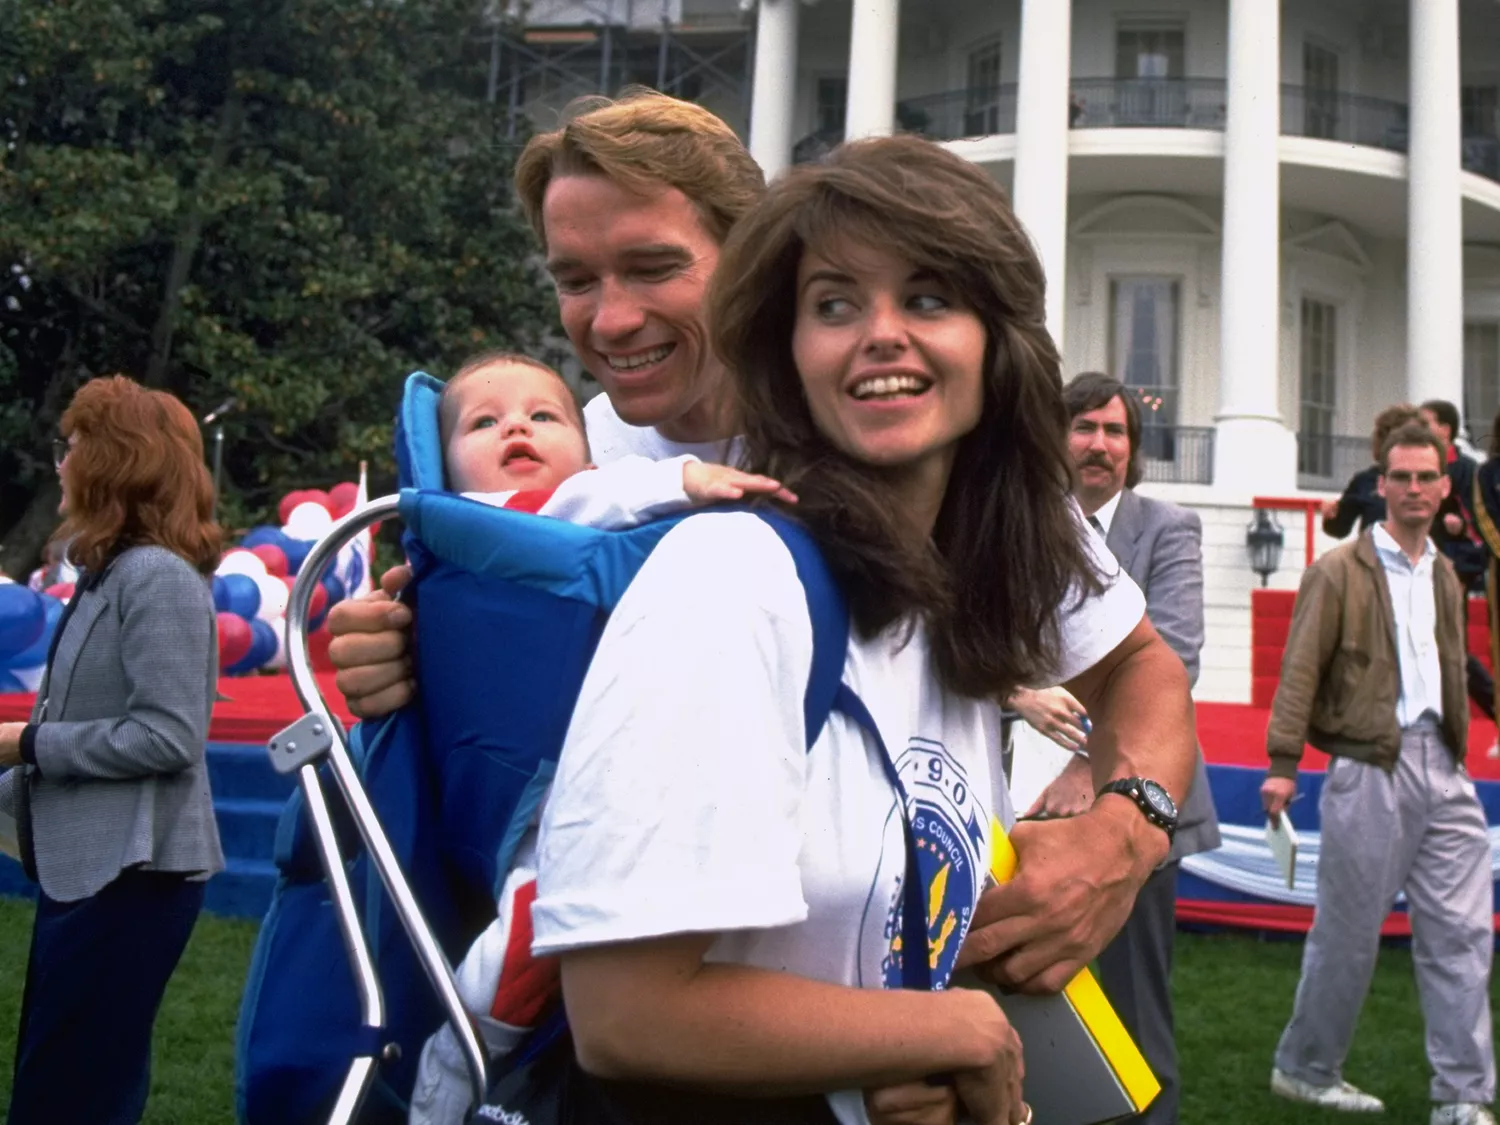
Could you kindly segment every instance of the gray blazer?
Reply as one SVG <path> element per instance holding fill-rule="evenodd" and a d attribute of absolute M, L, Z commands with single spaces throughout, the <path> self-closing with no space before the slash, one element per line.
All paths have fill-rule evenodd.
<path fill-rule="evenodd" d="M 217 680 L 217 647 L 214 608 L 208 583 L 186 561 L 163 547 L 128 548 L 110 565 L 99 585 L 81 594 L 38 693 L 34 713 L 36 766 L 23 765 L 0 775 L 0 807 L 17 818 L 23 840 L 29 824 L 40 886 L 55 901 L 75 901 L 96 893 L 130 866 L 207 876 L 224 867 L 208 782 L 205 745 Z"/>
<path fill-rule="evenodd" d="M 1201 520 L 1196 513 L 1177 505 L 1146 498 L 1129 489 L 1123 491 L 1105 542 L 1123 568 L 1141 588 L 1147 600 L 1146 617 L 1183 662 L 1191 684 L 1196 684 L 1200 668 L 1200 654 L 1205 638 Z M 1176 859 L 1220 846 L 1219 826 L 1201 751 L 1198 755 L 1194 780 L 1182 808 L 1171 856 Z"/>

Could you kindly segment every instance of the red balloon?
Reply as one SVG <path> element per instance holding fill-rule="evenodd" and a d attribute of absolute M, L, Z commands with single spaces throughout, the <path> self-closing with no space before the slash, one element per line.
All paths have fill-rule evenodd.
<path fill-rule="evenodd" d="M 253 643 L 253 631 L 249 622 L 234 613 L 220 612 L 217 617 L 219 652 L 219 663 L 221 670 L 243 659 L 249 652 Z"/>
<path fill-rule="evenodd" d="M 338 519 L 352 511 L 356 503 L 358 491 L 358 486 L 352 482 L 342 482 L 329 489 L 330 511 L 334 518 Z"/>
<path fill-rule="evenodd" d="M 290 517 L 292 510 L 300 503 L 310 498 L 304 490 L 295 490 L 286 494 L 278 504 L 278 523 L 284 525 Z"/>
<path fill-rule="evenodd" d="M 327 606 L 329 594 L 326 588 L 320 581 L 314 588 L 307 620 L 312 621 L 317 619 L 324 611 Z M 289 600 L 296 581 L 296 577 L 280 576 L 288 589 Z"/>
<path fill-rule="evenodd" d="M 248 549 L 264 563 L 269 574 L 278 577 L 286 577 L 289 571 L 288 561 L 284 552 L 281 548 L 272 544 L 262 544 Z"/>
<path fill-rule="evenodd" d="M 328 652 L 332 637 L 325 626 L 308 635 L 308 648 L 310 661 L 314 670 L 320 672 L 330 672 L 335 670 L 334 666 L 329 658 Z"/>
<path fill-rule="evenodd" d="M 329 492 L 319 489 L 311 489 L 300 492 L 300 502 L 311 502 L 319 504 L 333 514 L 333 506 Z M 286 522 L 285 517 L 282 522 Z"/>
<path fill-rule="evenodd" d="M 43 593 L 66 603 L 72 598 L 75 588 L 74 583 L 62 582 L 47 587 Z"/>

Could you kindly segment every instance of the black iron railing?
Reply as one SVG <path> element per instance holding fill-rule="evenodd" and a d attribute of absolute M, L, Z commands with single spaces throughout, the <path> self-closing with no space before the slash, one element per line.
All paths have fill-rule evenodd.
<path fill-rule="evenodd" d="M 1369 437 L 1299 432 L 1297 436 L 1298 467 L 1298 486 L 1305 489 L 1342 490 L 1353 475 L 1371 464 L 1371 453 Z"/>
<path fill-rule="evenodd" d="M 1075 79 L 1070 84 L 1069 118 L 1072 128 L 1184 128 L 1222 131 L 1225 127 L 1226 85 L 1223 79 L 1119 79 Z"/>
<path fill-rule="evenodd" d="M 1221 131 L 1226 127 L 1226 80 L 1197 78 L 1077 78 L 1070 83 L 1068 117 L 1072 128 L 1177 128 Z M 1408 147 L 1408 107 L 1404 103 L 1370 96 L 1292 85 L 1281 86 L 1281 133 L 1406 152 Z M 896 105 L 897 128 L 942 140 L 1014 133 L 1016 118 L 1016 85 L 1011 82 L 997 87 L 961 89 L 904 99 Z M 1464 169 L 1500 182 L 1500 138 L 1490 133 L 1471 133 L 1462 138 L 1461 158 Z M 840 141 L 838 134 L 814 133 L 797 142 L 793 161 L 814 160 Z"/>
<path fill-rule="evenodd" d="M 1213 479 L 1213 428 L 1209 427 L 1147 425 L 1142 427 L 1140 448 L 1142 480 L 1150 482 L 1211 484 Z"/>

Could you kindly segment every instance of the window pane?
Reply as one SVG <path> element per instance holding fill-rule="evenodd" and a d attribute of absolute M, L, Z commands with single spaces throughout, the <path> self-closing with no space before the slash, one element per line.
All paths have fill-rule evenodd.
<path fill-rule="evenodd" d="M 1299 361 L 1300 402 L 1299 417 L 1299 473 L 1321 477 L 1331 477 L 1333 473 L 1337 366 L 1337 309 L 1331 304 L 1304 298 L 1301 305 L 1301 339 Z"/>
<path fill-rule="evenodd" d="M 1174 429 L 1178 422 L 1179 284 L 1175 279 L 1152 277 L 1122 277 L 1111 280 L 1111 304 L 1110 373 L 1135 392 L 1140 404 L 1143 424 L 1142 451 L 1147 458 L 1170 460 L 1174 457 Z"/>
<path fill-rule="evenodd" d="M 971 51 L 968 62 L 968 84 L 966 92 L 965 121 L 965 133 L 972 136 L 991 134 L 999 131 L 1000 73 L 1000 45 L 998 41 Z"/>
<path fill-rule="evenodd" d="M 1495 415 L 1500 409 L 1500 323 L 1468 323 L 1464 329 L 1464 413 L 1473 442 L 1482 450 L 1488 449 Z"/>
<path fill-rule="evenodd" d="M 847 101 L 847 76 L 833 76 L 818 78 L 816 90 L 816 106 L 817 130 L 822 133 L 840 136 L 844 133 Z"/>
<path fill-rule="evenodd" d="M 1304 136 L 1329 139 L 1336 137 L 1338 118 L 1338 80 L 1339 60 L 1336 52 L 1312 43 L 1304 43 Z"/>

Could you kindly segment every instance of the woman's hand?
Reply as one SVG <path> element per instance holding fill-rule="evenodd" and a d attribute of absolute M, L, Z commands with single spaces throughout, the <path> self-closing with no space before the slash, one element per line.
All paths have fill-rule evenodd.
<path fill-rule="evenodd" d="M 923 1081 L 866 1090 L 864 1099 L 866 1109 L 871 1125 L 956 1125 L 958 1105 L 957 1095 L 953 1087 L 946 1083 L 936 1085 Z"/>
<path fill-rule="evenodd" d="M 336 604 L 328 615 L 327 627 L 333 639 L 329 647 L 329 658 L 337 670 L 336 682 L 352 713 L 364 719 L 389 714 L 409 702 L 416 692 L 408 650 L 412 617 L 410 608 L 392 599 L 411 580 L 411 568 L 402 564 L 387 571 L 381 578 L 381 590 Z"/>
<path fill-rule="evenodd" d="M 1455 537 L 1461 535 L 1464 531 L 1464 520 L 1459 514 L 1449 512 L 1443 516 L 1443 527 L 1448 534 Z"/>
<path fill-rule="evenodd" d="M 0 723 L 0 769 L 13 767 L 22 763 L 20 747 L 21 734 L 27 724 L 23 722 Z"/>
<path fill-rule="evenodd" d="M 769 494 L 787 503 L 797 503 L 797 496 L 772 478 L 721 465 L 698 461 L 688 461 L 683 468 L 683 490 L 695 505 L 742 499 L 747 494 Z"/>
<path fill-rule="evenodd" d="M 980 1066 L 954 1071 L 954 1086 L 956 1094 L 974 1125 L 1022 1125 L 1030 1120 L 1031 1114 L 1022 1097 L 1024 1066 L 1021 1041 L 1000 1006 L 987 991 L 954 989 L 948 995 L 962 998 L 974 1023 L 974 1035 L 986 1045 L 987 1060 Z"/>
<path fill-rule="evenodd" d="M 1008 707 L 1018 712 L 1030 726 L 1065 749 L 1076 750 L 1083 746 L 1087 737 L 1084 725 L 1087 718 L 1086 708 L 1065 688 L 1060 686 L 1039 690 L 1017 688 L 1005 703 Z"/>

